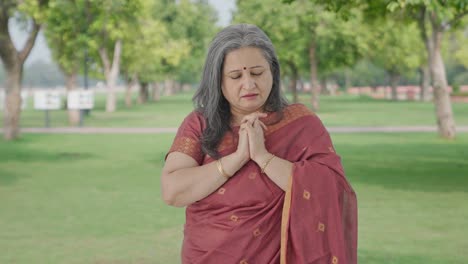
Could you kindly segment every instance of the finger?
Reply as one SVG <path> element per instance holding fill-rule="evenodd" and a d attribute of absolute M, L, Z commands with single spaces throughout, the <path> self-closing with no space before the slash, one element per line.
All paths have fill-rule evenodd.
<path fill-rule="evenodd" d="M 255 113 L 252 113 L 248 115 L 244 116 L 241 122 L 242 123 L 245 121 L 243 120 L 249 119 L 251 120 L 265 117 L 268 115 L 265 113 L 257 112 L 253 112 Z"/>
<path fill-rule="evenodd" d="M 241 122 L 242 123 L 247 123 L 251 125 L 253 124 L 253 122 L 258 118 L 254 116 L 246 116 L 246 118 L 245 116 Z"/>
<path fill-rule="evenodd" d="M 245 131 L 248 125 L 247 123 L 243 123 L 245 124 L 241 124 L 240 129 L 240 131 Z"/>
<path fill-rule="evenodd" d="M 268 128 L 263 122 L 259 120 L 259 123 L 265 131 L 269 129 Z"/>
<path fill-rule="evenodd" d="M 246 126 L 249 127 L 253 127 L 254 124 L 257 119 L 247 119 L 245 123 Z"/>
<path fill-rule="evenodd" d="M 256 119 L 254 123 L 254 127 L 258 127 L 259 126 L 263 128 L 265 130 L 267 130 L 267 126 L 261 121 L 258 119 Z"/>

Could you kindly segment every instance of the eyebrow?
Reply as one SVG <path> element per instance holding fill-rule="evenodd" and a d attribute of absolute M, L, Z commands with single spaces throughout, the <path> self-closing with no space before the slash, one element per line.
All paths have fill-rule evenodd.
<path fill-rule="evenodd" d="M 249 67 L 249 69 L 261 68 L 265 68 L 265 67 L 260 65 L 256 65 L 256 66 Z M 235 72 L 241 71 L 241 69 L 235 69 L 237 70 L 232 70 L 227 73 L 228 74 Z"/>

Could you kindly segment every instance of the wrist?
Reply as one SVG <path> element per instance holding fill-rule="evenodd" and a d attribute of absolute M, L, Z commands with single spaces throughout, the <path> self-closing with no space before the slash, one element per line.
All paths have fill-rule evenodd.
<path fill-rule="evenodd" d="M 265 152 L 257 155 L 256 156 L 255 158 L 252 159 L 258 164 L 256 165 L 262 166 L 262 164 L 263 164 L 270 158 L 272 154 L 266 151 Z"/>
<path fill-rule="evenodd" d="M 275 155 L 270 153 L 269 154 L 269 155 L 265 160 L 258 164 L 261 170 L 262 175 L 264 172 L 265 174 L 265 171 L 267 167 L 270 163 L 275 157 Z"/>
<path fill-rule="evenodd" d="M 241 167 L 250 160 L 250 158 L 245 156 L 246 155 L 243 155 L 237 151 L 232 154 L 234 156 L 235 162 L 241 165 L 240 167 Z"/>

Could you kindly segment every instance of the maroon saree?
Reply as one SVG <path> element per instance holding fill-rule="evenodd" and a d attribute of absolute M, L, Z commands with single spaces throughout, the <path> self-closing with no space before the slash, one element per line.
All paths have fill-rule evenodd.
<path fill-rule="evenodd" d="M 269 128 L 265 133 L 267 150 L 273 154 L 294 163 L 287 192 L 285 192 L 270 180 L 253 161 L 247 163 L 219 189 L 203 199 L 192 204 L 186 208 L 186 220 L 182 253 L 182 263 L 187 264 L 231 263 L 248 264 L 258 263 L 305 264 L 357 264 L 357 203 L 355 193 L 345 178 L 339 157 L 335 152 L 328 133 L 317 116 L 301 104 L 294 104 L 287 107 L 281 115 L 274 113 L 263 119 Z M 184 121 L 179 129 L 169 153 L 175 151 L 184 153 L 194 158 L 200 165 L 213 162 L 212 158 L 202 153 L 199 139 L 206 124 L 204 118 L 198 112 L 192 112 Z M 222 156 L 230 154 L 236 150 L 238 138 L 238 127 L 234 127 L 232 132 L 225 135 L 218 149 Z"/>

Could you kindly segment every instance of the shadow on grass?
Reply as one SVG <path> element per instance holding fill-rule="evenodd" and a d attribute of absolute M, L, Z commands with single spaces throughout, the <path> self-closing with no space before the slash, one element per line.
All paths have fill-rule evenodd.
<path fill-rule="evenodd" d="M 468 142 L 462 142 L 454 144 L 442 144 L 435 142 L 429 142 L 427 143 L 411 143 L 403 144 L 399 143 L 391 144 L 340 144 L 339 148 L 343 150 L 339 152 L 343 158 L 343 163 L 347 175 L 351 182 L 376 185 L 391 189 L 439 192 L 451 192 L 455 191 L 464 192 L 468 192 Z"/>
<path fill-rule="evenodd" d="M 16 172 L 9 170 L 7 170 L 0 168 L 0 186 L 3 186 L 10 185 L 14 183 L 20 178 L 24 178 L 24 176 L 19 174 Z"/>
<path fill-rule="evenodd" d="M 55 152 L 43 151 L 29 148 L 21 146 L 13 146 L 3 145 L 2 149 L 0 149 L 0 163 L 13 162 L 38 162 L 36 161 L 45 162 L 51 162 L 74 161 L 86 159 L 91 159 L 96 156 L 90 153 L 78 152 Z"/>
<path fill-rule="evenodd" d="M 89 153 L 71 152 L 55 152 L 39 151 L 35 149 L 28 148 L 19 144 L 18 145 L 8 144 L 4 144 L 0 150 L 0 186 L 5 185 L 10 185 L 14 183 L 19 179 L 26 176 L 15 171 L 15 166 L 25 166 L 29 163 L 36 162 L 46 163 L 69 162 L 75 162 L 80 160 L 96 158 L 94 157 L 96 156 Z M 22 165 L 13 165 L 17 162 Z"/>

